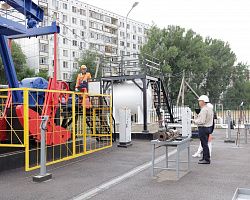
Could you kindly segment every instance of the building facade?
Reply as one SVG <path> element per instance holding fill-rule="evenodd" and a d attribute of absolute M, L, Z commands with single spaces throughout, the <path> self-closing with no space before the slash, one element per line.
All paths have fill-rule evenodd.
<path fill-rule="evenodd" d="M 42 26 L 50 25 L 52 21 L 56 18 L 60 26 L 61 31 L 58 35 L 58 79 L 65 80 L 70 80 L 72 72 L 78 69 L 78 60 L 84 50 L 89 49 L 103 55 L 112 56 L 128 54 L 131 58 L 136 57 L 139 52 L 140 48 L 146 41 L 146 33 L 149 28 L 149 25 L 129 19 L 127 21 L 127 40 L 126 37 L 126 18 L 117 14 L 105 10 L 85 3 L 78 0 L 37 0 L 38 5 L 44 9 L 45 15 L 44 20 L 41 25 Z M 53 70 L 54 56 L 53 58 L 54 46 L 53 35 L 47 35 L 42 37 L 27 39 L 23 39 L 19 41 L 23 50 L 27 57 L 28 64 L 38 72 L 42 70 L 48 70 L 50 76 L 53 76 Z"/>

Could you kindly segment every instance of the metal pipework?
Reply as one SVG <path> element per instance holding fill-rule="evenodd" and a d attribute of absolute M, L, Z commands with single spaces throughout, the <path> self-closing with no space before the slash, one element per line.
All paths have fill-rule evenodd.
<path fill-rule="evenodd" d="M 160 141 L 174 140 L 175 139 L 179 137 L 180 137 L 180 132 L 177 130 L 171 129 L 167 129 L 169 130 L 162 130 L 158 131 L 156 138 L 157 139 Z"/>

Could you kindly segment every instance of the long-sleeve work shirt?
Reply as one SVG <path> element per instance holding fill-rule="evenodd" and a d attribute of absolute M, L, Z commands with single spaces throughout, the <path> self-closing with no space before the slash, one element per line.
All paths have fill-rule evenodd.
<path fill-rule="evenodd" d="M 196 119 L 194 119 L 194 123 L 198 125 L 198 127 L 211 127 L 213 124 L 213 118 L 214 114 L 212 108 L 210 108 L 206 106 L 204 106 L 201 110 Z"/>

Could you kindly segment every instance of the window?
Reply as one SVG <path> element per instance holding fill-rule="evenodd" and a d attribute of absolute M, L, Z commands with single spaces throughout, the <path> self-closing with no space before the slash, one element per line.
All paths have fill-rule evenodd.
<path fill-rule="evenodd" d="M 82 26 L 86 26 L 86 21 L 84 20 L 80 20 L 80 25 Z"/>
<path fill-rule="evenodd" d="M 75 6 L 72 6 L 72 12 L 75 13 L 77 12 L 77 10 Z"/>
<path fill-rule="evenodd" d="M 55 12 L 53 12 L 53 18 L 54 18 L 58 19 L 59 17 L 59 13 Z"/>
<path fill-rule="evenodd" d="M 120 27 L 123 27 L 124 29 L 124 22 L 120 22 Z"/>
<path fill-rule="evenodd" d="M 127 38 L 130 39 L 130 35 L 131 34 L 127 33 Z"/>
<path fill-rule="evenodd" d="M 116 25 L 117 25 L 118 20 L 115 18 L 111 18 L 111 24 Z"/>
<path fill-rule="evenodd" d="M 48 52 L 48 45 L 46 44 L 40 43 L 39 47 L 40 45 L 40 51 L 43 52 L 49 53 Z"/>
<path fill-rule="evenodd" d="M 127 29 L 130 29 L 130 24 L 127 24 Z"/>
<path fill-rule="evenodd" d="M 130 47 L 130 43 L 127 43 L 127 47 Z"/>
<path fill-rule="evenodd" d="M 133 49 L 137 50 L 136 49 L 136 44 L 133 44 Z"/>
<path fill-rule="evenodd" d="M 63 38 L 63 44 L 67 45 L 68 44 L 68 40 L 65 38 Z"/>
<path fill-rule="evenodd" d="M 43 35 L 39 37 L 42 39 L 47 40 L 48 40 L 48 35 Z"/>
<path fill-rule="evenodd" d="M 64 80 L 68 80 L 68 73 L 63 73 L 63 78 Z"/>
<path fill-rule="evenodd" d="M 90 21 L 89 24 L 90 28 L 101 30 L 103 29 L 103 28 L 102 24 L 96 22 Z"/>
<path fill-rule="evenodd" d="M 133 54 L 133 58 L 136 58 L 136 54 L 134 52 Z"/>
<path fill-rule="evenodd" d="M 67 27 L 63 26 L 63 33 L 65 36 L 68 32 L 68 31 Z"/>
<path fill-rule="evenodd" d="M 86 10 L 82 9 L 80 9 L 80 15 L 82 15 L 86 16 Z"/>
<path fill-rule="evenodd" d="M 84 45 L 83 42 L 80 42 L 80 47 L 78 48 L 83 49 L 81 48 L 85 47 L 85 43 Z"/>
<path fill-rule="evenodd" d="M 138 32 L 142 33 L 140 32 L 142 32 L 142 28 L 140 27 L 138 27 Z"/>
<path fill-rule="evenodd" d="M 105 46 L 105 52 L 108 53 L 112 53 L 112 47 L 110 46 Z"/>
<path fill-rule="evenodd" d="M 48 58 L 46 57 L 40 57 L 39 59 L 39 63 L 43 65 L 47 65 L 48 63 Z"/>
<path fill-rule="evenodd" d="M 58 7 L 58 2 L 56 0 L 52 0 L 52 6 L 56 7 L 57 5 Z"/>
<path fill-rule="evenodd" d="M 120 55 L 124 55 L 125 53 L 126 52 L 121 50 L 120 53 Z"/>
<path fill-rule="evenodd" d="M 67 20 L 67 15 L 63 15 L 63 22 L 67 22 L 68 18 Z"/>
<path fill-rule="evenodd" d="M 124 41 L 120 41 L 120 46 L 124 46 Z"/>
<path fill-rule="evenodd" d="M 125 33 L 121 31 L 120 32 L 120 36 L 123 37 L 125 36 Z"/>
<path fill-rule="evenodd" d="M 78 67 L 78 63 L 76 62 L 73 63 L 73 68 L 77 69 Z"/>
<path fill-rule="evenodd" d="M 111 40 L 112 45 L 113 44 L 117 44 L 117 39 L 112 37 Z"/>
<path fill-rule="evenodd" d="M 84 37 L 85 37 L 85 32 L 83 31 L 81 31 L 81 36 Z"/>
<path fill-rule="evenodd" d="M 77 24 L 77 19 L 73 17 L 72 18 L 72 22 L 73 24 Z"/>
<path fill-rule="evenodd" d="M 89 12 L 90 17 L 100 20 L 103 20 L 103 15 L 102 15 L 99 13 L 92 11 Z"/>
<path fill-rule="evenodd" d="M 140 45 L 138 45 L 138 49 L 140 50 Z"/>
<path fill-rule="evenodd" d="M 68 50 L 63 50 L 63 55 L 64 57 L 68 57 Z"/>
<path fill-rule="evenodd" d="M 63 3 L 63 9 L 67 10 L 68 9 L 68 5 L 65 3 Z"/>
<path fill-rule="evenodd" d="M 135 34 L 136 32 L 136 26 L 133 26 L 133 30 Z"/>
<path fill-rule="evenodd" d="M 73 40 L 72 43 L 73 46 L 77 46 L 77 41 L 75 40 Z"/>
<path fill-rule="evenodd" d="M 77 52 L 73 51 L 72 52 L 72 56 L 73 58 L 77 57 Z"/>
<path fill-rule="evenodd" d="M 142 44 L 142 37 L 138 36 L 138 43 L 141 44 Z"/>
<path fill-rule="evenodd" d="M 68 68 L 68 62 L 67 61 L 63 61 L 63 68 Z"/>
<path fill-rule="evenodd" d="M 127 55 L 130 56 L 130 52 L 127 52 Z"/>
<path fill-rule="evenodd" d="M 105 16 L 104 21 L 110 23 L 111 23 L 111 17 Z"/>
<path fill-rule="evenodd" d="M 136 40 L 136 35 L 133 35 L 133 40 Z"/>

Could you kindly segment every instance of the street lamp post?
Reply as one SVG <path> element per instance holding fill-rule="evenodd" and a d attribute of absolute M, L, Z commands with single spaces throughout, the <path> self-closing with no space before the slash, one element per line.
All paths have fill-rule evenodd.
<path fill-rule="evenodd" d="M 132 7 L 129 11 L 126 16 L 126 20 L 125 20 L 126 22 L 125 25 L 126 23 L 125 28 L 125 55 L 127 55 L 127 22 L 128 16 L 133 9 L 134 8 L 139 4 L 139 2 L 135 2 L 132 6 Z"/>

